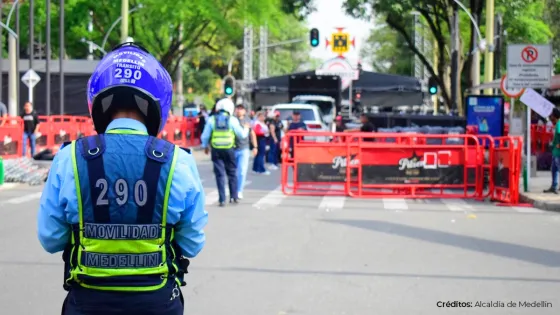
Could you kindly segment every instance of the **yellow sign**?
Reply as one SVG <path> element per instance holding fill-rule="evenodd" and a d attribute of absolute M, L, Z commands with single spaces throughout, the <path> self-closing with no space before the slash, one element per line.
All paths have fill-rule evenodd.
<path fill-rule="evenodd" d="M 341 54 L 347 53 L 350 49 L 350 37 L 349 33 L 345 33 L 339 32 L 341 33 L 336 33 L 332 34 L 331 40 L 332 46 L 332 50 L 334 53 Z"/>

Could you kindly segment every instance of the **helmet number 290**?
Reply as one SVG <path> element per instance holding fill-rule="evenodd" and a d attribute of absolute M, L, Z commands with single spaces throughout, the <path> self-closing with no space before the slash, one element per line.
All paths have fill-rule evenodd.
<path fill-rule="evenodd" d="M 115 200 L 118 206 L 123 206 L 128 202 L 129 196 L 129 186 L 126 180 L 122 179 L 118 179 L 114 184 Z M 140 207 L 144 206 L 147 202 L 147 183 L 143 180 L 139 180 L 135 182 L 133 191 L 134 197 L 134 201 L 136 205 Z M 104 178 L 101 178 L 97 180 L 95 187 L 101 190 L 97 199 L 96 204 L 98 206 L 104 206 L 109 205 L 109 200 L 107 195 L 109 187 L 108 181 Z"/>
<path fill-rule="evenodd" d="M 115 71 L 115 78 L 119 78 L 130 79 L 132 78 L 136 80 L 140 80 L 142 76 L 142 72 L 139 70 L 133 70 L 129 68 L 125 68 L 123 72 L 123 68 L 116 68 Z"/>

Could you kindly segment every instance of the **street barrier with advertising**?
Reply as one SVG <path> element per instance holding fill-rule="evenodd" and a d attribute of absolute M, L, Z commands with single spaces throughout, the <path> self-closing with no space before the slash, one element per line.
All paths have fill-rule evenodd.
<path fill-rule="evenodd" d="M 283 140 L 282 189 L 285 194 L 296 195 L 343 195 L 362 198 L 469 198 L 481 200 L 488 197 L 507 204 L 518 204 L 518 185 L 504 185 L 494 179 L 497 169 L 496 158 L 506 158 L 495 152 L 494 143 L 503 144 L 502 139 L 488 136 L 456 135 L 357 133 L 313 133 L 314 136 L 330 137 L 338 141 L 329 143 L 305 141 L 304 137 L 310 134 L 306 132 L 288 132 Z M 516 163 L 521 151 L 507 147 L 509 161 L 513 167 L 508 180 L 513 183 L 512 176 L 517 176 L 518 183 L 520 163 Z"/>
<path fill-rule="evenodd" d="M 23 129 L 23 120 L 19 117 L 8 117 L 2 127 L 0 127 L 0 155 L 5 159 L 18 157 L 22 155 Z"/>

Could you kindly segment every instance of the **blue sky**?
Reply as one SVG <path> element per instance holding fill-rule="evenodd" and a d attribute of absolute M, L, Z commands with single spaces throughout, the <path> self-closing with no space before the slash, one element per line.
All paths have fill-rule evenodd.
<path fill-rule="evenodd" d="M 308 28 L 318 28 L 320 33 L 322 44 L 311 52 L 311 56 L 325 61 L 336 56 L 329 48 L 325 48 L 325 38 L 330 38 L 331 34 L 336 32 L 336 27 L 345 27 L 350 36 L 356 38 L 356 47 L 351 50 L 346 56 L 352 64 L 356 64 L 359 58 L 359 50 L 374 25 L 370 22 L 354 19 L 352 17 L 345 15 L 342 9 L 343 0 L 315 0 L 315 4 L 317 11 L 310 15 L 307 20 Z M 369 70 L 368 66 L 364 64 L 364 69 Z"/>

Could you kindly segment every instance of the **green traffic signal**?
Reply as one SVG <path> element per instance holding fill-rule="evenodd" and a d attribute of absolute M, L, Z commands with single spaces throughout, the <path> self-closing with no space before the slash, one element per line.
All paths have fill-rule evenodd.
<path fill-rule="evenodd" d="M 310 30 L 310 43 L 312 47 L 317 47 L 319 44 L 319 32 L 317 28 L 314 28 Z"/>
<path fill-rule="evenodd" d="M 433 86 L 429 88 L 430 95 L 431 94 L 433 95 L 437 93 L 437 88 Z"/>
<path fill-rule="evenodd" d="M 226 95 L 230 95 L 233 94 L 233 89 L 230 87 L 226 87 L 225 92 Z"/>
<path fill-rule="evenodd" d="M 318 46 L 318 40 L 314 39 L 311 41 L 311 45 L 314 47 Z"/>

